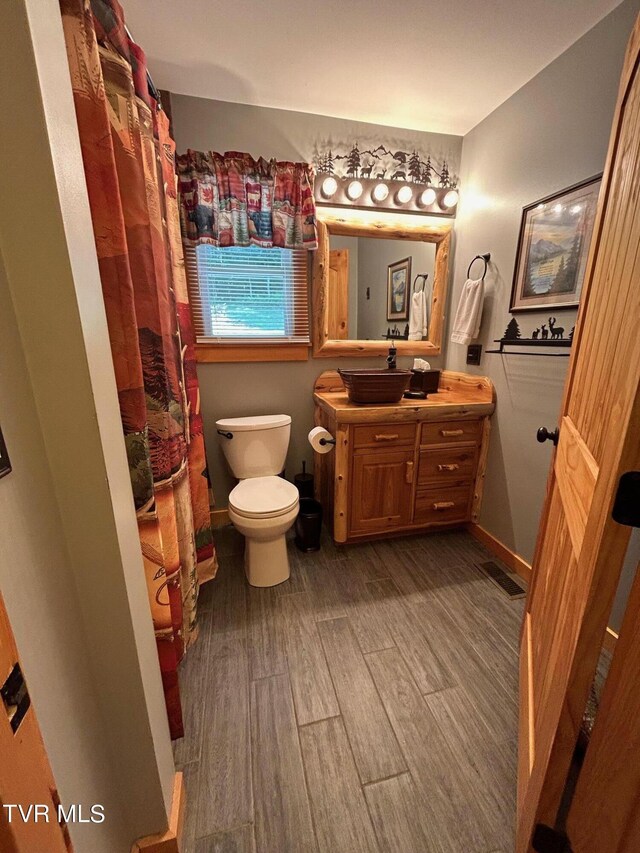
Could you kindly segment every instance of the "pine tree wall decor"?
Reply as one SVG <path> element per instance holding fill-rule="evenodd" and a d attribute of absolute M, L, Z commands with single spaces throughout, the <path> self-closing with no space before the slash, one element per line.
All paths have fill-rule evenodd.
<path fill-rule="evenodd" d="M 347 157 L 347 176 L 358 177 L 361 163 L 361 158 L 357 143 L 356 142 Z"/>
<path fill-rule="evenodd" d="M 508 340 L 518 339 L 522 336 L 517 322 L 515 318 L 512 318 L 507 327 L 503 336 L 503 339 Z"/>
<path fill-rule="evenodd" d="M 317 204 L 336 206 L 384 209 L 430 215 L 454 216 L 457 208 L 457 193 L 447 196 L 447 190 L 457 189 L 457 180 L 451 173 L 447 161 L 443 159 L 437 167 L 429 153 L 425 158 L 416 148 L 409 152 L 399 149 L 391 149 L 381 144 L 374 148 L 360 149 L 357 140 L 346 153 L 335 153 L 335 146 L 317 153 L 315 160 L 317 171 L 314 191 Z M 358 180 L 363 186 L 355 192 L 346 193 L 349 183 Z M 379 181 L 387 184 L 387 190 L 373 195 L 374 188 Z M 411 186 L 411 196 L 405 190 L 399 191 L 404 183 Z"/>

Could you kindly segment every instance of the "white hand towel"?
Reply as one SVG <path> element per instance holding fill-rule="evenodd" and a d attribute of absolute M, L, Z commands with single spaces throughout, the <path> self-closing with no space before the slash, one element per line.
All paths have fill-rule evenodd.
<path fill-rule="evenodd" d="M 424 291 L 413 292 L 411 302 L 408 340 L 422 340 L 427 334 L 427 326 L 426 297 Z"/>
<path fill-rule="evenodd" d="M 484 297 L 484 280 L 468 280 L 464 284 L 453 326 L 451 341 L 455 343 L 468 344 L 479 335 Z"/>

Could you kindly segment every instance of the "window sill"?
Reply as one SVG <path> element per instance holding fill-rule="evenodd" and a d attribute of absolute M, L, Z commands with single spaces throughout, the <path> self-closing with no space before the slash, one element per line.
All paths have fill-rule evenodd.
<path fill-rule="evenodd" d="M 202 363 L 225 362 L 230 363 L 239 362 L 307 361 L 311 344 L 283 344 L 279 343 L 255 344 L 229 344 L 197 342 L 195 346 L 196 350 L 196 361 Z"/>

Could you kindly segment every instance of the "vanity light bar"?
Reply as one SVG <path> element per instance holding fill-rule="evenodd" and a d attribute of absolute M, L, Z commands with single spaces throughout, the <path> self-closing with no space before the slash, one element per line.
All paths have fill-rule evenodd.
<path fill-rule="evenodd" d="M 324 173 L 318 173 L 315 178 L 314 189 L 316 205 L 357 209 L 380 210 L 392 212 L 455 217 L 459 200 L 459 189 L 450 186 L 436 187 L 406 181 L 371 179 L 360 177 L 339 177 Z"/>

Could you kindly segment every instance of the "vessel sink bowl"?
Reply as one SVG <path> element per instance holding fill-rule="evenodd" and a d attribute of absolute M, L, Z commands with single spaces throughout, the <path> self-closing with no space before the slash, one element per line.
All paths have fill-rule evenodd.
<path fill-rule="evenodd" d="M 412 374 L 410 370 L 396 369 L 338 369 L 350 401 L 358 404 L 377 403 L 395 403 L 399 402 L 408 386 Z"/>

